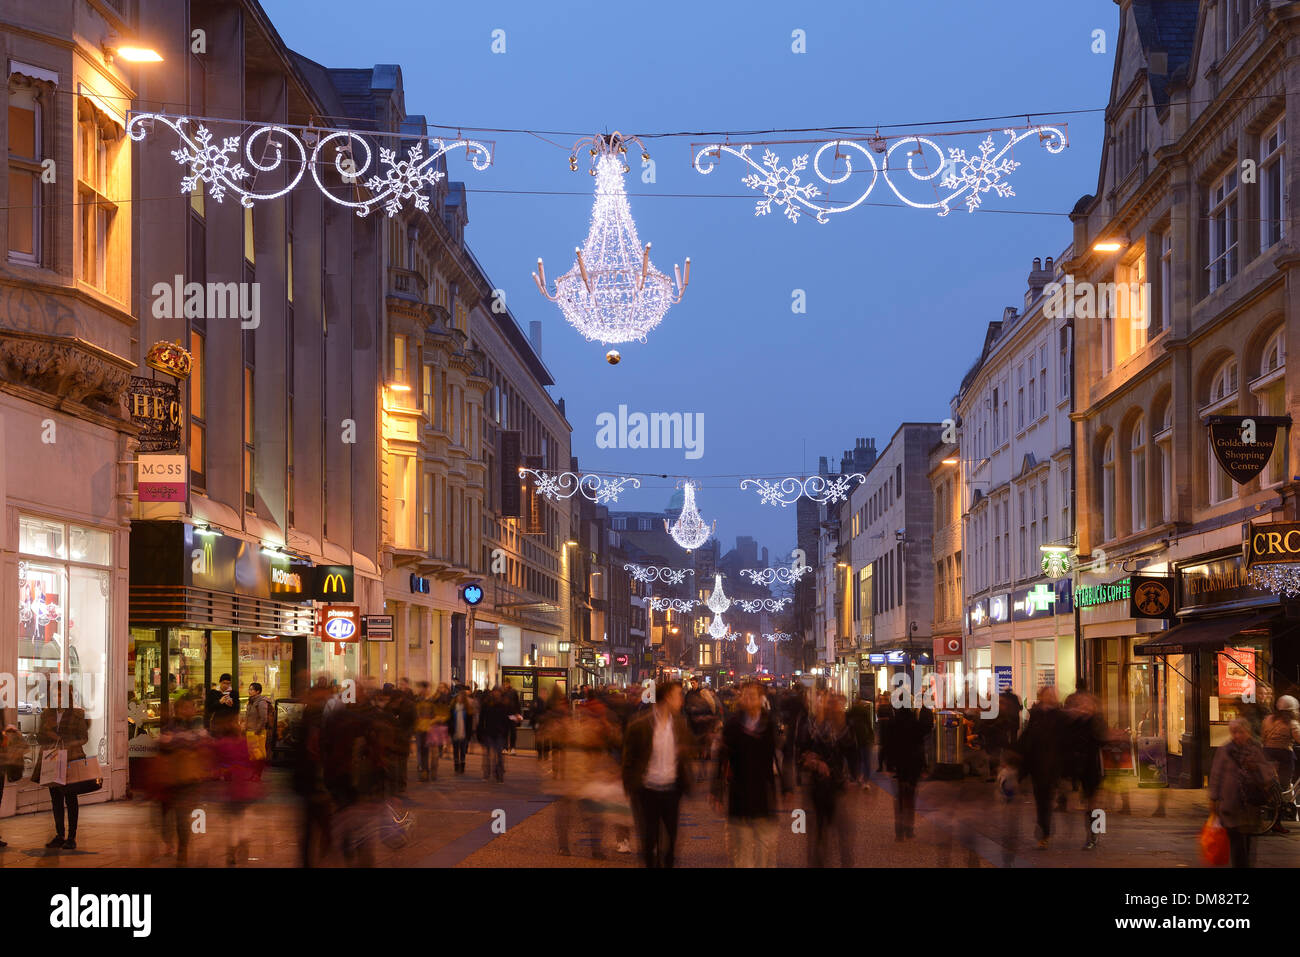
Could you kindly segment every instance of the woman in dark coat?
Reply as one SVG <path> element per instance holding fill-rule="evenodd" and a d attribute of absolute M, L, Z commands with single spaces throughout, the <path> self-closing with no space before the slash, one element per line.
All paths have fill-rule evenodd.
<path fill-rule="evenodd" d="M 926 732 L 916 712 L 910 708 L 893 709 L 885 741 L 885 754 L 887 765 L 894 773 L 897 781 L 895 829 L 897 841 L 915 837 L 914 824 L 917 786 L 925 765 L 925 748 Z"/>
<path fill-rule="evenodd" d="M 88 740 L 88 726 L 83 709 L 72 707 L 71 688 L 60 682 L 55 685 L 51 701 L 41 714 L 37 735 L 41 751 L 32 776 L 33 781 L 41 783 L 43 751 L 52 748 L 66 749 L 69 762 L 85 758 L 84 745 Z M 54 849 L 75 850 L 78 821 L 78 791 L 75 786 L 49 784 L 56 834 L 45 846 Z"/>
<path fill-rule="evenodd" d="M 1040 848 L 1046 848 L 1051 834 L 1052 804 L 1054 794 L 1063 772 L 1063 756 L 1066 746 L 1066 721 L 1054 686 L 1046 686 L 1039 690 L 1038 701 L 1031 709 L 1028 722 L 1015 747 L 1021 758 L 1020 777 L 1030 776 L 1032 783 L 1037 814 Z"/>

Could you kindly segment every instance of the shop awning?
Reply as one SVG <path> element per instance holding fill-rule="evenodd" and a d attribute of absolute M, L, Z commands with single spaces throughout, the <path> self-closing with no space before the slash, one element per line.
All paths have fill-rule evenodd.
<path fill-rule="evenodd" d="M 1247 613 L 1189 621 L 1170 629 L 1153 640 L 1133 647 L 1136 655 L 1158 655 L 1192 653 L 1203 650 L 1213 650 L 1220 647 L 1239 634 L 1259 628 L 1277 617 L 1276 610 L 1265 614 Z"/>

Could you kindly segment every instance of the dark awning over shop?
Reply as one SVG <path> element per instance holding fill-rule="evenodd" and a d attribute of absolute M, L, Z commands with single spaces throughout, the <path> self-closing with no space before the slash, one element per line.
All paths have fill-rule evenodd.
<path fill-rule="evenodd" d="M 1192 653 L 1203 650 L 1213 650 L 1219 648 L 1239 634 L 1262 627 L 1277 617 L 1276 610 L 1264 614 L 1247 613 L 1189 621 L 1173 628 L 1151 641 L 1134 647 L 1134 653 L 1141 655 L 1158 655 Z"/>

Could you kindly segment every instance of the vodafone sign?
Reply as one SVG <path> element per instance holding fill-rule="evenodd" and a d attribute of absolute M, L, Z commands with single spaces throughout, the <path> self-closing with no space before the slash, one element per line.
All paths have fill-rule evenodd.
<path fill-rule="evenodd" d="M 933 638 L 933 652 L 935 659 L 962 659 L 964 650 L 963 639 L 961 635 Z"/>

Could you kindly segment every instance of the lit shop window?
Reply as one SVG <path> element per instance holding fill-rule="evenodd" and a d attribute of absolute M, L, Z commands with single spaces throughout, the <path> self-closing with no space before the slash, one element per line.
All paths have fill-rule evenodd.
<path fill-rule="evenodd" d="M 35 741 L 42 711 L 58 701 L 52 697 L 60 681 L 66 685 L 74 707 L 84 708 L 89 730 L 86 753 L 97 755 L 103 767 L 109 766 L 106 705 L 108 635 L 111 622 L 111 574 L 113 537 L 111 533 L 27 515 L 19 515 L 17 652 L 18 660 L 18 728 L 31 745 L 26 762 L 28 774 L 36 756 Z"/>

